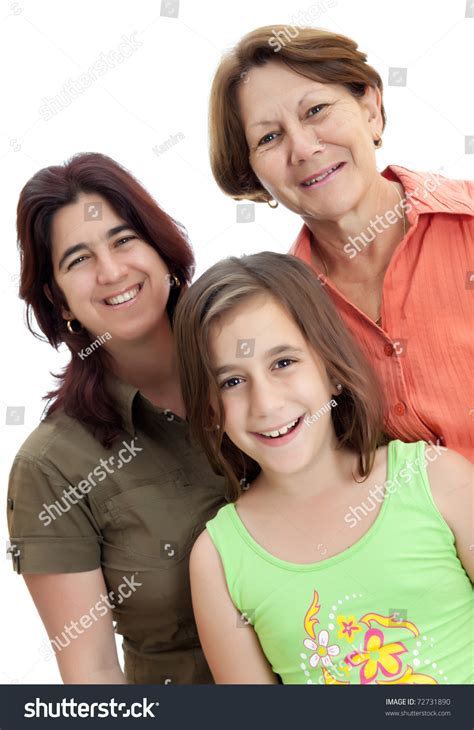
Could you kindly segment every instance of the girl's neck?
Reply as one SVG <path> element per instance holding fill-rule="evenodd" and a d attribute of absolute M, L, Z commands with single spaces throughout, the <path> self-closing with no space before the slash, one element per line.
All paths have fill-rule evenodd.
<path fill-rule="evenodd" d="M 305 499 L 321 495 L 335 486 L 350 486 L 354 481 L 354 477 L 357 473 L 357 454 L 351 450 L 338 448 L 338 442 L 332 428 L 328 438 L 320 447 L 312 462 L 302 471 L 288 475 L 266 469 L 262 471 L 253 483 L 258 485 L 258 490 L 262 493 L 267 491 L 273 498 L 278 497 L 284 498 L 288 497 Z"/>

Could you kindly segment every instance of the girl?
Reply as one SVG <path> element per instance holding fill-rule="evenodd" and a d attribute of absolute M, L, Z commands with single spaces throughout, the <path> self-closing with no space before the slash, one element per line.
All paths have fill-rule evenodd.
<path fill-rule="evenodd" d="M 191 445 L 175 364 L 172 330 L 173 311 L 194 270 L 194 257 L 184 232 L 158 205 L 131 174 L 107 156 L 81 153 L 63 165 L 40 169 L 24 187 L 18 204 L 18 236 L 22 259 L 20 294 L 28 306 L 30 330 L 32 313 L 51 346 L 66 342 L 72 356 L 51 399 L 46 417 L 22 445 L 12 466 L 8 498 L 8 517 L 13 567 L 22 574 L 47 630 L 64 683 L 203 683 L 212 680 L 200 647 L 192 612 L 187 560 L 194 540 L 224 501 L 224 480 L 213 474 L 201 450 Z M 124 638 L 125 672 L 121 670 L 116 651 L 113 621 Z M 53 656 L 48 644 L 39 651 L 44 659 Z"/>
<path fill-rule="evenodd" d="M 426 683 L 469 683 L 473 681 L 473 624 L 472 477 L 467 459 L 442 447 L 396 440 L 384 445 L 381 429 L 383 402 L 373 374 L 350 337 L 322 285 L 307 265 L 295 258 L 274 253 L 264 253 L 217 263 L 190 288 L 178 307 L 176 330 L 183 395 L 190 424 L 217 473 L 227 476 L 232 502 L 221 509 L 195 544 L 190 558 L 193 604 L 201 641 L 216 683 L 277 683 L 341 684 Z"/>

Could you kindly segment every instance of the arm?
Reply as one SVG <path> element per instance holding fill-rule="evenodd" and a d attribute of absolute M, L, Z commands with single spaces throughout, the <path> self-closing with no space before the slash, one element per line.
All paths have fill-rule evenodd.
<path fill-rule="evenodd" d="M 191 553 L 190 566 L 193 607 L 201 643 L 215 681 L 219 684 L 278 684 L 277 676 L 273 672 L 263 652 L 252 625 L 244 625 L 239 612 L 232 602 L 228 592 L 223 567 L 218 553 L 208 534 L 205 530 L 196 542 Z"/>
<path fill-rule="evenodd" d="M 427 469 L 433 498 L 439 510 L 455 536 L 456 549 L 460 560 L 470 579 L 474 584 L 474 509 L 473 505 L 474 485 L 474 467 L 468 460 L 454 451 L 445 450 L 438 458 L 427 465 Z"/>
<path fill-rule="evenodd" d="M 62 574 L 24 574 L 24 579 L 51 641 L 57 639 L 53 645 L 62 679 L 65 684 L 125 684 L 126 680 L 119 664 L 110 609 L 104 610 L 105 602 L 100 598 L 107 593 L 102 570 L 98 569 L 86 572 Z"/>

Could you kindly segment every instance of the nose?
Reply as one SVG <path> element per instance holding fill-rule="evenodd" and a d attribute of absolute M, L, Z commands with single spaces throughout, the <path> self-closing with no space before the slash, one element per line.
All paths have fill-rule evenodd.
<path fill-rule="evenodd" d="M 118 255 L 111 251 L 105 251 L 99 253 L 97 256 L 97 266 L 96 271 L 98 284 L 105 285 L 118 282 L 127 276 L 127 265 L 122 261 Z"/>
<path fill-rule="evenodd" d="M 256 419 L 278 417 L 279 412 L 283 410 L 285 403 L 285 399 L 283 391 L 283 384 L 275 382 L 270 375 L 266 374 L 264 376 L 253 379 L 250 394 L 250 402 L 249 407 L 251 416 Z M 279 425 L 272 423 L 271 425 Z"/>
<path fill-rule="evenodd" d="M 290 146 L 290 159 L 292 164 L 297 164 L 307 160 L 312 157 L 315 153 L 324 150 L 324 143 L 318 137 L 314 127 L 302 124 L 298 124 L 291 128 L 287 133 Z"/>

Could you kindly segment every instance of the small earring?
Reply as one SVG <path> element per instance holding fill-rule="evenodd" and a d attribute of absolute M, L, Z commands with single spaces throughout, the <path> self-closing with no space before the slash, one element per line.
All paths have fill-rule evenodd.
<path fill-rule="evenodd" d="M 181 284 L 181 283 L 178 277 L 174 273 L 172 274 L 168 274 L 168 281 L 171 289 L 172 288 L 179 288 Z"/>
<path fill-rule="evenodd" d="M 71 318 L 73 319 L 68 319 L 66 325 L 69 332 L 74 335 L 78 335 L 78 334 L 82 333 L 83 329 L 82 325 L 79 323 L 77 319 Z M 80 328 L 78 329 L 74 329 L 72 323 L 76 321 Z"/>
<path fill-rule="evenodd" d="M 270 208 L 275 209 L 279 206 L 278 201 L 271 199 L 267 201 L 267 205 L 268 204 Z"/>
<path fill-rule="evenodd" d="M 379 137 L 375 139 L 374 140 L 374 146 L 378 149 L 380 149 L 381 148 L 383 143 L 382 138 L 379 134 Z"/>
<path fill-rule="evenodd" d="M 247 481 L 245 475 L 240 481 L 239 483 L 241 488 L 243 491 L 247 491 L 249 489 L 250 485 Z"/>
<path fill-rule="evenodd" d="M 336 386 L 336 387 L 339 392 L 340 393 L 343 389 L 343 385 L 339 383 Z"/>

